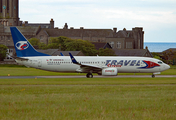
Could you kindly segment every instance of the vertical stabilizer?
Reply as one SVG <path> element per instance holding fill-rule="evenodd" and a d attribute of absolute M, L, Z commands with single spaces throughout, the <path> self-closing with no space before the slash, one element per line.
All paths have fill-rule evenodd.
<path fill-rule="evenodd" d="M 28 41 L 16 27 L 10 27 L 11 32 L 14 44 L 15 49 L 16 51 L 17 57 L 25 57 L 40 56 L 49 56 L 49 55 L 42 53 L 39 52 L 34 49 L 33 47 Z"/>

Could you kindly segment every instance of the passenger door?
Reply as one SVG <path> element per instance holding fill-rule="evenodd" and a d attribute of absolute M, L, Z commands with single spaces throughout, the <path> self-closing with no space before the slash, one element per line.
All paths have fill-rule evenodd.
<path fill-rule="evenodd" d="M 42 60 L 40 58 L 38 61 L 38 67 L 42 67 Z"/>

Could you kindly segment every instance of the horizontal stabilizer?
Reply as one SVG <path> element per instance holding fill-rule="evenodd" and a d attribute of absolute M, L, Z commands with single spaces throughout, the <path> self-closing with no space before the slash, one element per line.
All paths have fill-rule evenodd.
<path fill-rule="evenodd" d="M 11 57 L 17 60 L 26 61 L 30 59 L 19 57 L 13 56 Z"/>

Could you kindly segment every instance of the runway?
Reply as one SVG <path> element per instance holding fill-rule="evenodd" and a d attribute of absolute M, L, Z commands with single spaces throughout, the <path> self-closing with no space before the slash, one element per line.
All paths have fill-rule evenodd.
<path fill-rule="evenodd" d="M 0 79 L 22 79 L 35 78 L 33 79 L 38 78 L 86 78 L 86 76 L 0 76 Z M 94 78 L 151 78 L 151 75 L 125 75 L 111 76 L 96 76 L 98 75 L 94 76 Z M 154 77 L 161 78 L 176 78 L 176 75 L 157 75 Z"/>

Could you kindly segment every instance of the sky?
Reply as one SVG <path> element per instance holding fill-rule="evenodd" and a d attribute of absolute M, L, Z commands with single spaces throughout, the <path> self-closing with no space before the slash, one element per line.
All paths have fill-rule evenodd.
<path fill-rule="evenodd" d="M 86 29 L 112 29 L 115 27 L 119 30 L 123 30 L 123 28 L 130 30 L 135 27 L 143 27 L 144 35 L 144 42 L 176 42 L 176 0 L 19 0 L 19 15 L 21 21 L 27 21 L 30 23 L 49 23 L 52 17 L 55 22 L 55 27 L 63 28 L 64 24 L 67 23 L 69 28 L 72 27 L 77 28 L 83 27 Z"/>

